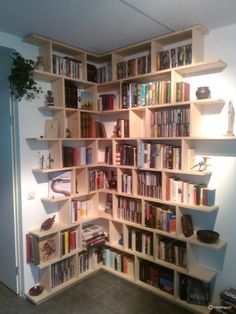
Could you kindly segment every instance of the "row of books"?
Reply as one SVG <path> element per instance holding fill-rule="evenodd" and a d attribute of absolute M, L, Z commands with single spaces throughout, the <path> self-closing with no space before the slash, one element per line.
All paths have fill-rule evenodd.
<path fill-rule="evenodd" d="M 161 199 L 162 195 L 162 190 L 161 173 L 150 172 L 146 171 L 141 171 L 137 173 L 137 194 L 143 196 L 151 197 L 159 199 Z"/>
<path fill-rule="evenodd" d="M 113 174 L 109 171 L 106 171 L 98 169 L 93 169 L 95 170 L 89 170 L 89 191 L 94 191 L 98 189 L 107 189 L 112 188 L 111 183 L 114 183 L 112 182 L 111 182 L 112 176 L 114 176 L 114 172 Z"/>
<path fill-rule="evenodd" d="M 93 110 L 93 93 L 84 90 L 80 87 L 71 83 L 66 82 L 65 85 L 65 106 L 68 108 L 76 108 L 80 109 Z"/>
<path fill-rule="evenodd" d="M 108 145 L 110 146 L 106 146 L 105 149 L 105 157 L 104 162 L 107 164 L 111 164 L 113 163 L 112 156 L 112 145 Z"/>
<path fill-rule="evenodd" d="M 147 227 L 156 229 L 172 233 L 172 232 L 176 232 L 176 218 L 175 211 L 171 208 L 162 206 L 162 207 L 147 203 L 145 203 L 145 226 Z"/>
<path fill-rule="evenodd" d="M 106 193 L 106 197 L 105 204 L 104 212 L 110 215 L 112 215 L 113 211 L 113 195 L 109 193 Z"/>
<path fill-rule="evenodd" d="M 63 167 L 69 167 L 78 166 L 87 165 L 92 163 L 92 148 L 90 147 L 79 147 L 63 146 Z"/>
<path fill-rule="evenodd" d="M 118 94 L 110 93 L 108 94 L 100 94 L 98 100 L 98 110 L 101 111 L 116 110 L 120 109 L 119 98 Z"/>
<path fill-rule="evenodd" d="M 155 143 L 148 143 L 143 141 L 137 140 L 137 168 L 157 168 L 164 169 L 162 168 L 172 169 L 181 169 L 181 147 L 176 147 L 172 145 Z"/>
<path fill-rule="evenodd" d="M 82 246 L 84 250 L 88 250 L 92 248 L 94 248 L 98 246 L 104 245 L 106 240 L 107 236 L 106 232 L 105 232 L 103 227 L 95 224 L 91 225 L 88 225 L 83 228 L 82 233 Z"/>
<path fill-rule="evenodd" d="M 68 258 L 54 264 L 52 264 L 51 269 L 51 278 L 52 288 L 53 288 L 73 278 L 75 274 L 75 271 L 73 263 L 72 258 Z"/>
<path fill-rule="evenodd" d="M 61 254 L 64 255 L 65 255 L 76 249 L 78 245 L 78 229 L 74 230 L 68 230 L 61 233 Z"/>
<path fill-rule="evenodd" d="M 153 286 L 162 290 L 168 293 L 173 294 L 174 292 L 174 273 L 172 270 L 159 266 L 158 265 L 148 261 L 144 260 L 140 260 L 139 275 L 140 282 L 141 281 L 146 283 L 149 285 Z"/>
<path fill-rule="evenodd" d="M 39 238 L 35 236 L 30 234 L 26 234 L 26 255 L 27 263 L 32 263 L 36 265 L 46 262 L 57 257 L 58 255 L 58 251 L 56 250 L 57 246 L 57 238 L 55 234 L 50 235 L 46 238 Z"/>
<path fill-rule="evenodd" d="M 161 124 L 165 125 L 170 124 L 176 123 L 174 124 L 179 124 L 184 123 L 182 124 L 190 123 L 190 109 L 188 108 L 169 108 L 169 109 L 153 111 L 151 113 L 151 125 L 157 125 Z"/>
<path fill-rule="evenodd" d="M 111 64 L 109 63 L 101 67 L 97 67 L 93 64 L 88 63 L 87 66 L 87 77 L 88 81 L 90 81 L 98 83 L 102 83 L 106 82 L 111 81 L 112 76 L 111 73 Z"/>
<path fill-rule="evenodd" d="M 121 219 L 137 223 L 141 224 L 142 209 L 141 208 L 141 202 L 140 200 L 126 197 L 119 196 L 118 198 L 117 215 L 118 218 Z"/>
<path fill-rule="evenodd" d="M 186 244 L 183 242 L 168 238 L 162 238 L 158 243 L 158 257 L 159 259 L 176 265 L 180 267 L 186 268 L 187 264 L 186 249 Z"/>
<path fill-rule="evenodd" d="M 188 137 L 190 134 L 190 124 L 188 123 L 173 123 L 171 124 L 166 124 L 152 125 L 151 128 L 151 137 L 155 138 L 162 137 Z"/>
<path fill-rule="evenodd" d="M 81 137 L 84 138 L 106 138 L 106 132 L 105 127 L 103 123 L 95 120 L 89 113 L 82 112 L 81 115 Z"/>
<path fill-rule="evenodd" d="M 172 137 L 185 136 L 189 136 L 190 132 L 189 127 L 190 129 L 190 112 L 189 108 L 178 108 L 176 109 L 171 109 L 155 111 L 151 113 L 151 137 Z"/>
<path fill-rule="evenodd" d="M 162 51 L 157 52 L 157 60 L 156 58 L 157 71 L 186 65 L 192 63 L 192 44 L 188 44 L 186 45 L 177 47 Z"/>
<path fill-rule="evenodd" d="M 56 75 L 61 75 L 76 79 L 83 79 L 83 66 L 82 62 L 73 58 L 69 57 L 65 56 L 67 57 L 57 55 L 53 55 L 53 73 L 58 74 Z"/>
<path fill-rule="evenodd" d="M 131 194 L 132 192 L 132 175 L 130 174 L 125 173 L 121 175 L 121 190 L 124 194 L 125 193 Z"/>
<path fill-rule="evenodd" d="M 111 64 L 109 63 L 105 65 L 101 67 L 98 67 L 97 70 L 96 82 L 99 83 L 104 83 L 112 80 Z"/>
<path fill-rule="evenodd" d="M 92 204 L 91 200 L 72 200 L 71 205 L 71 223 L 75 223 L 79 221 L 83 218 L 86 217 L 88 217 L 90 213 L 92 208 Z"/>
<path fill-rule="evenodd" d="M 179 289 L 180 299 L 183 300 L 187 301 L 187 303 L 201 305 L 208 305 L 210 301 L 210 292 L 211 294 L 210 284 L 207 282 L 202 281 L 185 275 L 181 275 L 180 278 L 180 282 Z M 233 313 L 232 311 L 228 313 Z"/>
<path fill-rule="evenodd" d="M 136 165 L 136 148 L 134 145 L 126 144 L 116 144 L 116 165 L 128 165 L 132 166 Z"/>
<path fill-rule="evenodd" d="M 124 61 L 117 63 L 117 79 L 121 79 L 138 75 L 146 74 L 151 72 L 151 59 L 150 55 L 146 55 L 148 56 L 142 56 L 137 58 L 131 59 L 127 61 Z"/>
<path fill-rule="evenodd" d="M 119 251 L 105 247 L 104 250 L 104 256 L 103 261 L 104 259 L 104 265 L 117 271 L 120 272 L 124 273 L 132 277 L 133 277 L 134 273 L 134 262 L 133 258 L 129 255 Z"/>
<path fill-rule="evenodd" d="M 167 177 L 165 186 L 166 190 L 166 195 L 165 197 L 167 201 L 171 201 L 179 203 L 183 203 L 187 204 L 196 205 L 213 206 L 215 203 L 215 198 L 216 190 L 213 188 L 209 188 L 204 184 L 198 184 L 187 182 L 189 181 L 182 180 L 178 177 Z"/>
<path fill-rule="evenodd" d="M 122 107 L 123 109 L 140 106 L 150 106 L 160 104 L 171 103 L 171 86 L 170 81 L 154 81 L 156 82 L 142 83 L 122 83 Z"/>
<path fill-rule="evenodd" d="M 90 261 L 90 252 L 87 251 L 83 251 L 83 252 L 79 254 L 78 259 L 78 273 L 80 274 L 88 270 L 89 270 L 90 266 L 89 259 Z"/>
<path fill-rule="evenodd" d="M 185 82 L 180 81 L 182 82 L 176 82 L 176 102 L 180 102 L 189 101 L 190 99 L 190 84 Z"/>
<path fill-rule="evenodd" d="M 129 228 L 128 231 L 128 248 L 132 250 L 135 250 L 142 253 L 152 256 L 153 254 L 153 235 L 150 233 L 146 232 L 136 229 Z"/>
<path fill-rule="evenodd" d="M 115 130 L 115 137 L 123 138 L 125 137 L 129 137 L 129 120 L 127 119 L 118 119 L 116 123 Z"/>

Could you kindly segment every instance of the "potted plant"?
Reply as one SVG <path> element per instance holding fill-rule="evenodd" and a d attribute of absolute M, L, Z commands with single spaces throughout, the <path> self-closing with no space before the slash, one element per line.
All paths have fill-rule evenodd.
<path fill-rule="evenodd" d="M 10 89 L 11 94 L 15 99 L 19 101 L 23 98 L 27 100 L 33 100 L 37 94 L 42 93 L 41 87 L 38 87 L 36 82 L 33 77 L 33 72 L 35 68 L 35 63 L 33 60 L 24 58 L 21 54 L 17 52 L 12 52 L 12 66 L 11 73 L 9 77 Z"/>

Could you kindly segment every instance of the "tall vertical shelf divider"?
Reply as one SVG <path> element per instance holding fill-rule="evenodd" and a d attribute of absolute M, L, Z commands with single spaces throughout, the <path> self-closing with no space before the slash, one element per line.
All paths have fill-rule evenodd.
<path fill-rule="evenodd" d="M 158 37 L 148 41 L 115 51 L 110 54 L 99 56 L 37 35 L 27 36 L 26 41 L 39 47 L 39 54 L 44 59 L 44 69 L 36 70 L 34 77 L 50 81 L 54 99 L 54 105 L 40 108 L 42 114 L 45 110 L 51 112 L 52 120 L 58 120 L 58 136 L 54 138 L 32 138 L 27 140 L 42 141 L 48 142 L 48 151 L 53 161 L 49 168 L 33 169 L 34 173 L 42 173 L 50 177 L 57 173 L 69 173 L 70 185 L 68 194 L 46 196 L 41 200 L 46 203 L 57 203 L 59 209 L 58 222 L 46 232 L 38 230 L 29 230 L 29 236 L 36 244 L 38 256 L 34 262 L 38 268 L 39 282 L 45 288 L 42 294 L 36 297 L 31 296 L 27 292 L 27 297 L 35 303 L 41 302 L 99 268 L 103 268 L 152 291 L 182 306 L 201 313 L 207 313 L 207 306 L 188 303 L 181 293 L 181 282 L 187 278 L 192 278 L 208 285 L 212 291 L 217 272 L 208 265 L 198 265 L 197 256 L 202 247 L 206 247 L 210 250 L 221 250 L 226 244 L 222 239 L 216 244 L 205 244 L 197 240 L 196 232 L 188 238 L 184 235 L 181 223 L 182 216 L 190 211 L 201 212 L 203 216 L 218 211 L 219 207 L 213 203 L 208 206 L 189 198 L 187 181 L 191 183 L 191 188 L 202 184 L 206 187 L 211 175 L 211 171 L 197 171 L 191 168 L 194 157 L 194 141 L 205 141 L 198 127 L 201 117 L 199 106 L 224 105 L 224 101 L 211 99 L 190 101 L 189 96 L 189 86 L 185 81 L 185 77 L 221 71 L 227 66 L 221 60 L 203 61 L 205 27 L 195 26 L 188 29 Z M 101 259 L 95 249 L 85 252 L 82 246 L 82 230 L 89 222 L 102 226 L 108 235 Z M 72 209 L 77 202 L 90 204 L 86 215 L 77 220 L 73 220 Z M 55 241 L 54 253 L 45 262 L 40 252 L 41 247 L 52 237 Z M 62 244 L 62 239 L 65 235 L 75 237 L 73 249 L 66 251 Z M 60 267 L 66 269 L 66 276 L 59 281 L 55 275 Z M 86 260 L 87 269 L 82 273 L 79 265 Z M 98 175 L 105 178 L 103 184 L 98 183 Z M 88 98 L 83 102 L 82 97 Z"/>

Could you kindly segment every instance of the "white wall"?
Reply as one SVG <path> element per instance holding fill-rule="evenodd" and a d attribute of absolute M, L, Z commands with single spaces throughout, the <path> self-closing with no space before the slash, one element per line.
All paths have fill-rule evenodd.
<path fill-rule="evenodd" d="M 31 229 L 38 228 L 42 222 L 47 218 L 47 214 L 39 198 L 43 196 L 42 193 L 47 196 L 47 185 L 46 183 L 38 185 L 37 181 L 32 172 L 32 168 L 38 168 L 37 159 L 37 151 L 44 149 L 43 145 L 32 145 L 32 142 L 27 141 L 26 138 L 33 137 L 39 137 L 44 131 L 44 123 L 45 117 L 39 114 L 38 107 L 43 104 L 45 94 L 43 94 L 31 102 L 22 101 L 17 104 L 18 108 L 20 151 L 21 177 L 21 213 L 20 218 L 22 225 L 23 252 L 22 257 L 24 287 L 22 291 L 26 291 L 38 281 L 37 275 L 38 273 L 34 266 L 30 266 L 25 262 L 26 258 L 25 237 L 26 233 Z M 27 58 L 35 60 L 38 53 L 38 49 L 31 45 L 24 43 L 22 39 L 8 34 L 0 32 L 0 46 L 12 48 L 19 52 Z M 36 196 L 35 200 L 27 200 L 27 194 L 30 191 L 36 191 Z M 48 83 L 41 82 L 40 85 L 46 90 L 49 88 Z"/>
<path fill-rule="evenodd" d="M 236 199 L 235 186 L 236 188 L 236 144 L 234 140 L 231 145 L 226 143 L 222 143 L 215 149 L 218 156 L 214 158 L 214 164 L 212 182 L 217 188 L 217 202 L 220 206 L 216 222 L 215 229 L 219 231 L 223 238 L 227 240 L 227 245 L 225 253 L 224 268 L 217 278 L 215 296 L 223 289 L 227 287 L 236 287 L 236 274 L 235 270 L 236 252 L 236 239 L 235 235 L 236 217 L 235 209 Z M 235 36 L 236 30 L 236 24 L 230 26 L 212 30 L 206 38 L 205 47 L 205 59 L 214 59 L 219 58 L 227 63 L 227 68 L 222 72 L 214 76 L 214 81 L 209 80 L 208 85 L 217 97 L 225 99 L 226 101 L 233 100 L 234 107 L 236 111 L 236 60 L 235 56 L 236 46 Z M 225 107 L 216 123 L 210 126 L 216 133 L 220 131 L 224 135 L 227 130 L 227 105 Z M 234 124 L 234 134 L 236 134 L 236 127 Z M 214 82 L 218 83 L 214 87 Z"/>
<path fill-rule="evenodd" d="M 236 288 L 236 273 L 233 268 L 236 258 L 236 237 L 234 236 L 235 222 L 235 212 L 236 194 L 235 192 L 236 180 L 235 172 L 236 168 L 236 150 L 235 141 L 230 144 L 223 142 L 213 146 L 208 143 L 204 146 L 200 145 L 196 146 L 197 153 L 200 155 L 208 154 L 211 158 L 211 168 L 213 172 L 210 182 L 217 190 L 217 202 L 220 206 L 216 221 L 215 228 L 227 242 L 227 247 L 225 251 L 219 253 L 215 252 L 215 257 L 211 262 L 213 266 L 217 266 L 220 272 L 216 282 L 216 288 L 214 298 L 216 299 L 219 292 L 224 288 L 232 286 Z M 22 234 L 23 240 L 28 230 L 39 226 L 49 213 L 47 213 L 40 200 L 43 193 L 46 193 L 46 184 L 44 181 L 38 185 L 37 180 L 43 179 L 33 175 L 31 169 L 37 167 L 37 152 L 40 148 L 26 141 L 26 137 L 39 136 L 43 133 L 44 117 L 38 113 L 37 108 L 44 99 L 44 95 L 41 95 L 38 99 L 31 103 L 22 101 L 19 105 L 20 141 L 21 167 L 22 171 L 21 175 L 22 203 Z M 189 80 L 191 83 L 191 93 L 193 98 L 198 86 L 205 85 L 209 86 L 211 90 L 213 98 L 222 98 L 226 100 L 232 99 L 236 106 L 236 95 L 235 91 L 236 81 L 236 60 L 235 56 L 236 46 L 235 36 L 236 28 L 236 24 L 226 27 L 214 30 L 206 36 L 205 51 L 205 59 L 216 59 L 220 58 L 227 63 L 227 68 L 220 74 L 200 76 Z M 223 135 L 227 130 L 227 106 L 218 115 L 206 114 L 203 120 L 203 129 L 214 135 Z M 22 42 L 20 38 L 0 32 L 0 45 L 13 48 L 28 57 L 36 60 L 37 49 L 34 47 Z M 25 288 L 26 292 L 37 280 L 37 276 L 34 267 L 30 266 L 25 263 L 25 243 L 23 243 L 24 254 L 23 255 L 23 265 Z M 199 261 L 203 263 L 208 260 L 208 253 L 206 249 L 199 257 Z M 27 200 L 27 192 L 36 190 L 36 200 Z M 46 91 L 48 87 L 47 83 L 41 82 L 42 85 Z M 34 157 L 32 161 L 32 147 Z"/>

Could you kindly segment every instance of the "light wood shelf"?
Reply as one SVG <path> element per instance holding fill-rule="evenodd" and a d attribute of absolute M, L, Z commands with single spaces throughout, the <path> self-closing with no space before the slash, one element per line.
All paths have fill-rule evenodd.
<path fill-rule="evenodd" d="M 220 59 L 203 61 L 203 37 L 207 32 L 204 27 L 198 25 L 181 31 L 161 36 L 102 55 L 97 55 L 41 36 L 35 35 L 25 38 L 27 42 L 39 46 L 39 55 L 45 58 L 45 71 L 34 70 L 34 76 L 40 80 L 46 80 L 51 82 L 53 93 L 58 91 L 55 106 L 43 106 L 38 108 L 40 112 L 49 111 L 52 117 L 59 120 L 60 138 L 31 137 L 27 141 L 48 142 L 49 152 L 58 155 L 54 168 L 32 169 L 34 174 L 46 174 L 59 171 L 70 171 L 72 176 L 72 193 L 69 197 L 62 196 L 46 197 L 40 198 L 45 205 L 57 204 L 61 221 L 54 224 L 50 230 L 42 231 L 38 228 L 28 232 L 40 239 L 63 231 L 75 228 L 79 230 L 80 240 L 82 226 L 91 223 L 104 225 L 107 233 L 115 231 L 106 246 L 110 248 L 131 256 L 133 260 L 135 270 L 133 277 L 122 273 L 103 265 L 97 264 L 95 252 L 92 253 L 92 267 L 79 275 L 78 268 L 78 255 L 82 250 L 81 242 L 74 251 L 61 257 L 57 257 L 37 266 L 40 272 L 46 270 L 51 277 L 51 268 L 53 264 L 72 257 L 75 265 L 75 277 L 51 289 L 45 289 L 41 295 L 37 297 L 26 296 L 34 303 L 39 303 L 60 292 L 67 287 L 81 280 L 101 268 L 132 282 L 188 309 L 201 313 L 207 313 L 207 307 L 187 303 L 178 298 L 178 275 L 183 274 L 207 282 L 213 281 L 217 274 L 216 270 L 204 265 L 193 264 L 191 258 L 187 258 L 189 265 L 184 268 L 157 258 L 157 239 L 166 238 L 184 242 L 187 247 L 198 248 L 204 247 L 214 250 L 220 250 L 226 246 L 226 242 L 221 240 L 216 244 L 208 244 L 198 241 L 195 234 L 187 239 L 182 233 L 180 218 L 182 210 L 186 211 L 190 210 L 209 215 L 219 209 L 219 205 L 209 206 L 202 206 L 166 201 L 163 194 L 161 199 L 137 195 L 137 172 L 143 172 L 160 173 L 162 177 L 162 192 L 164 192 L 165 177 L 176 176 L 182 176 L 194 181 L 206 180 L 212 175 L 211 171 L 201 171 L 158 168 L 139 168 L 135 165 L 116 165 L 116 144 L 136 145 L 137 151 L 137 141 L 141 141 L 180 147 L 182 155 L 196 141 L 210 141 L 217 145 L 217 141 L 235 141 L 236 137 L 179 136 L 175 137 L 149 137 L 150 119 L 155 113 L 179 110 L 189 110 L 190 115 L 204 106 L 219 107 L 225 105 L 225 101 L 221 99 L 190 100 L 176 103 L 175 84 L 186 77 L 208 74 L 212 74 L 225 70 L 226 64 Z M 145 84 L 150 82 L 171 80 L 171 96 L 168 103 L 132 107 L 123 109 L 99 111 L 97 103 L 99 95 L 106 94 L 113 92 L 120 96 L 118 109 L 122 107 L 122 84 L 136 83 Z M 139 280 L 139 260 L 144 260 L 171 270 L 174 275 L 174 291 L 173 295 L 151 286 Z M 118 119 L 126 119 L 130 121 L 129 130 L 130 137 L 109 137 L 103 138 L 91 137 L 81 138 L 83 122 L 82 118 L 87 116 L 103 123 L 108 130 L 115 128 Z M 171 233 L 145 226 L 145 203 L 156 204 L 162 208 L 171 207 L 176 212 L 176 232 Z M 117 189 L 104 188 L 89 192 L 89 171 L 93 169 L 98 169 L 109 172 L 114 171 L 117 175 L 117 180 L 121 180 L 122 174 L 129 174 L 132 178 L 132 194 L 121 192 L 121 182 L 117 185 Z M 157 71 L 157 54 L 170 45 L 186 45 L 192 43 L 192 64 Z M 152 256 L 133 250 L 127 249 L 127 233 L 124 238 L 124 245 L 118 244 L 119 238 L 126 233 L 129 228 L 137 229 L 151 234 L 154 252 Z M 83 64 L 83 80 L 53 73 L 53 55 L 57 53 L 67 55 L 74 58 Z M 85 89 L 93 94 L 93 110 L 65 107 L 66 99 L 64 85 L 68 82 L 77 87 Z M 136 58 L 136 54 L 145 56 L 150 55 L 150 73 L 146 73 L 118 79 L 116 72 L 118 63 Z M 92 148 L 92 163 L 80 166 L 60 167 L 63 163 L 63 146 Z M 141 224 L 117 218 L 117 209 L 119 196 L 140 201 L 142 217 Z M 112 80 L 102 83 L 91 82 L 87 80 L 87 67 L 88 63 L 111 63 Z M 93 209 L 91 214 L 78 220 L 75 224 L 71 224 L 71 202 L 76 199 L 81 200 L 93 199 Z M 105 194 L 111 195 L 113 214 L 105 213 Z M 112 155 L 112 164 L 105 163 L 105 154 L 107 145 L 111 145 Z M 66 138 L 66 128 L 72 128 L 72 138 Z M 46 282 L 50 288 L 51 279 L 49 277 Z M 201 134 L 190 130 L 189 134 Z M 75 193 L 80 190 L 83 184 L 82 193 Z M 197 117 L 196 124 L 201 119 Z"/>

